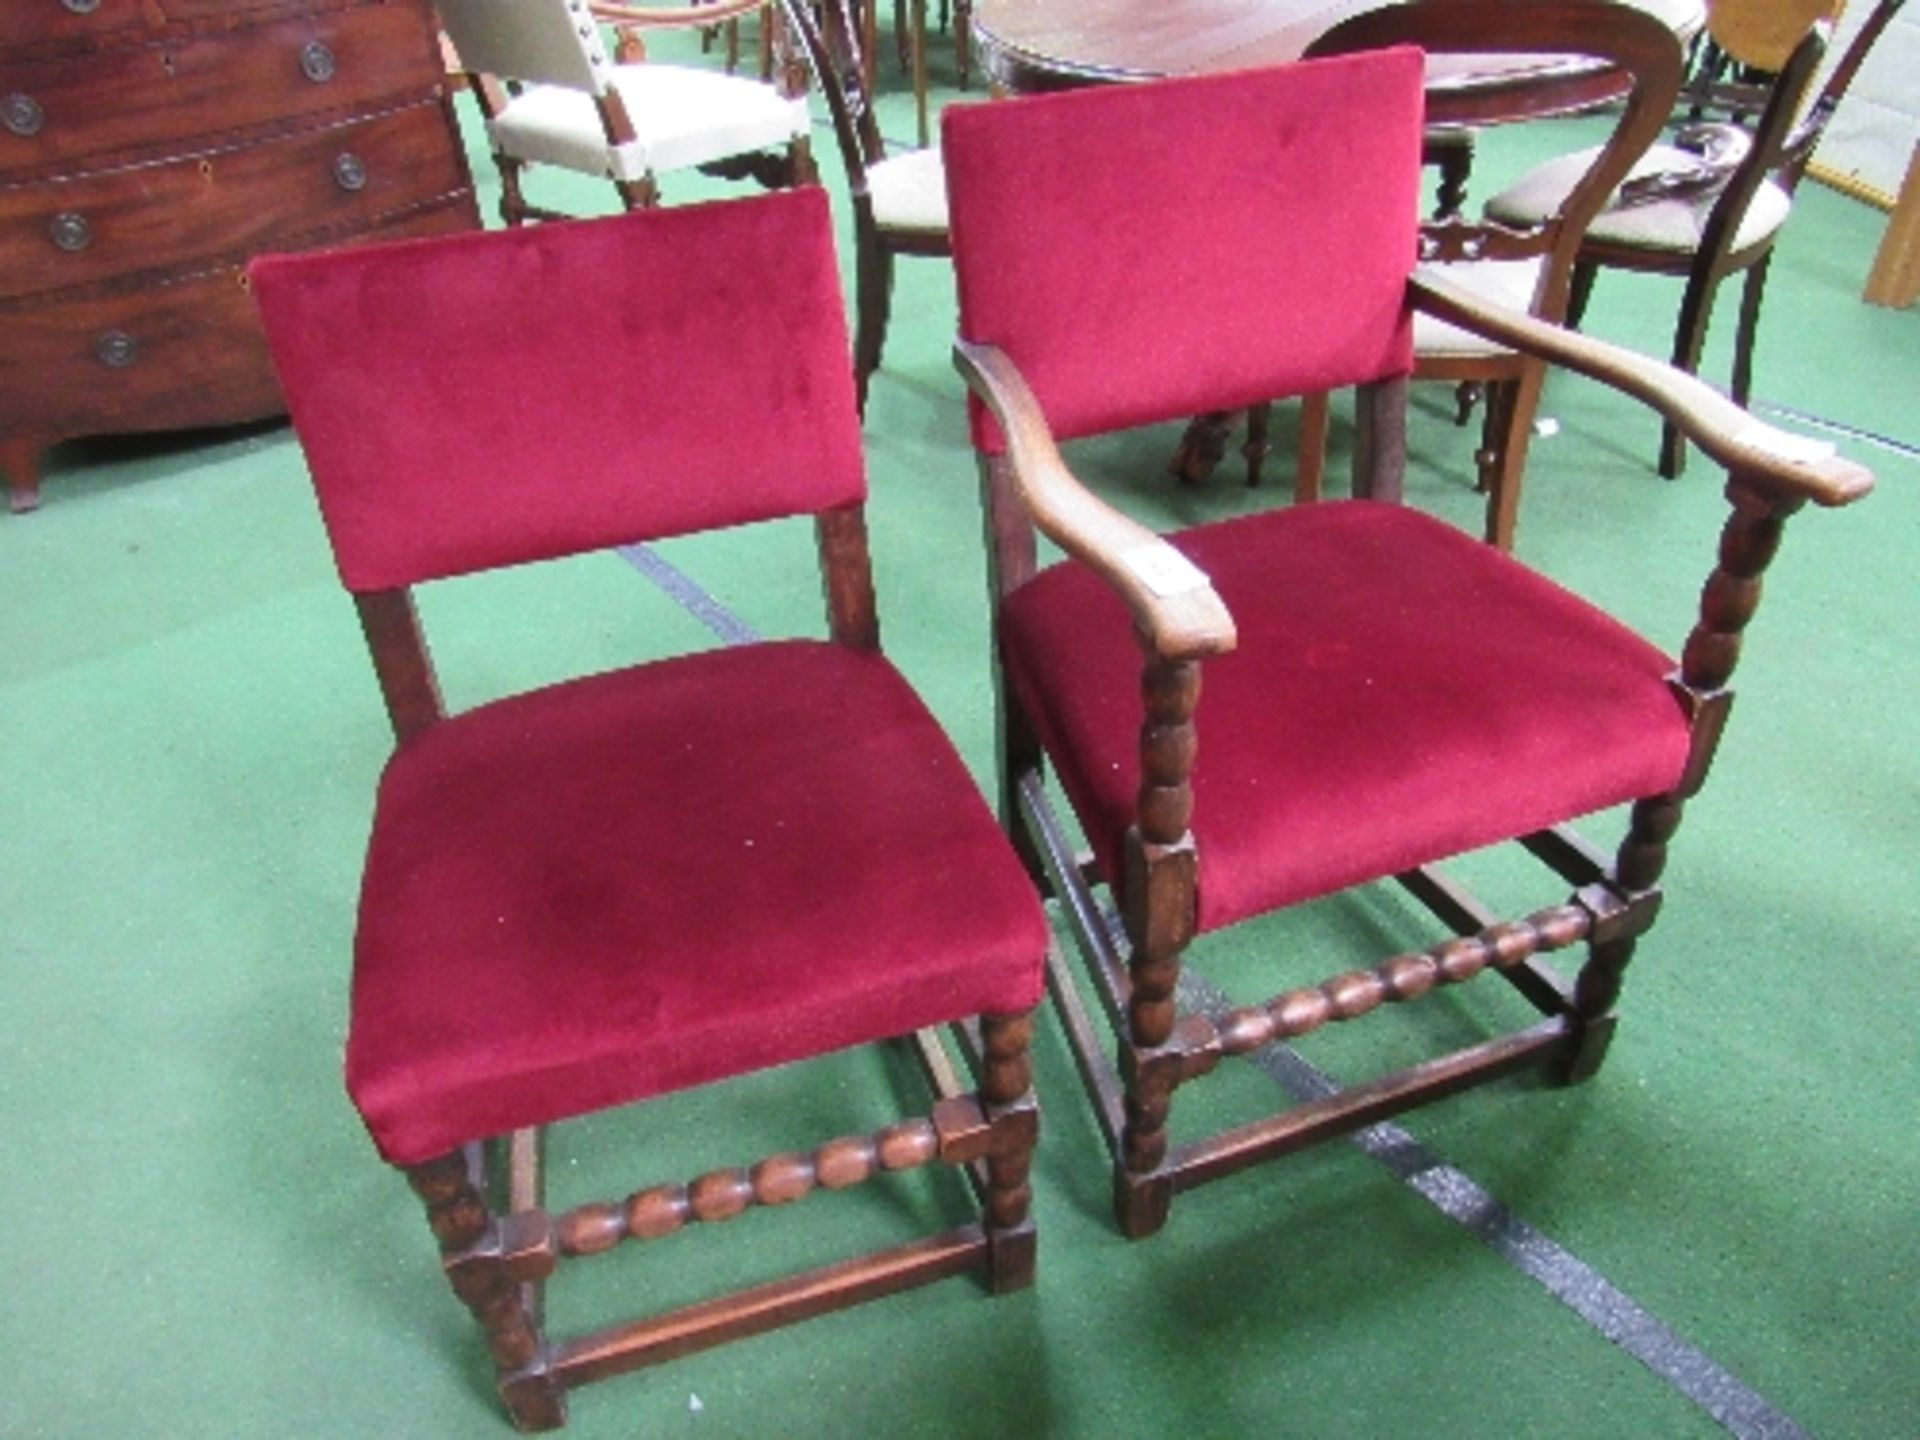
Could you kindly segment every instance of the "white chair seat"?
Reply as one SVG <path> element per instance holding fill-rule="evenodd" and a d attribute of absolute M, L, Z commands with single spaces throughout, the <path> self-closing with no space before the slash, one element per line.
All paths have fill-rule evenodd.
<path fill-rule="evenodd" d="M 1452 262 L 1434 267 L 1450 280 L 1485 300 L 1529 314 L 1545 257 L 1518 260 L 1485 260 Z M 1416 359 L 1490 356 L 1510 353 L 1510 348 L 1422 312 L 1414 315 L 1413 342 Z"/>
<path fill-rule="evenodd" d="M 944 170 L 938 147 L 902 153 L 868 166 L 866 173 L 875 224 L 885 230 L 943 235 L 949 230 Z"/>
<path fill-rule="evenodd" d="M 1686 255 L 1697 249 L 1718 192 L 1675 195 L 1640 204 L 1610 207 L 1597 216 L 1586 233 L 1591 241 L 1613 245 Z M 1540 166 L 1487 202 L 1485 213 L 1505 224 L 1534 224 L 1553 212 L 1592 160 L 1592 150 L 1566 155 Z M 1775 182 L 1765 181 L 1757 191 L 1739 227 L 1733 248 L 1741 251 L 1765 240 L 1785 223 L 1792 200 Z M 1690 169 L 1700 162 L 1697 155 L 1669 146 L 1655 146 L 1633 167 L 1631 178 Z"/>
<path fill-rule="evenodd" d="M 771 85 L 719 72 L 644 62 L 617 67 L 612 80 L 633 122 L 637 139 L 618 148 L 608 144 L 593 100 L 582 91 L 547 85 L 530 85 L 487 125 L 492 143 L 501 153 L 521 161 L 547 164 L 622 181 L 637 181 L 654 174 L 688 168 L 763 149 L 780 148 L 810 131 L 810 117 L 804 96 L 787 100 Z"/>

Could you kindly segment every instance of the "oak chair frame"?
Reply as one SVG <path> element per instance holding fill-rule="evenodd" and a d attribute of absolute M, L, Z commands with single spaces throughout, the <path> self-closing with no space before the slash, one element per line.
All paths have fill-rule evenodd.
<path fill-rule="evenodd" d="M 1660 878 L 1686 803 L 1704 781 L 1732 701 L 1729 682 L 1786 519 L 1805 504 L 1845 506 L 1871 489 L 1870 473 L 1837 457 L 1790 459 L 1805 444 L 1760 424 L 1708 386 L 1667 366 L 1488 303 L 1424 266 L 1408 282 L 1413 307 L 1625 392 L 1654 408 L 1727 469 L 1730 514 L 1672 685 L 1691 719 L 1690 757 L 1677 787 L 1633 804 L 1627 835 L 1610 858 L 1564 825 L 1516 838 L 1573 892 L 1517 920 L 1502 919 L 1435 865 L 1393 876 L 1454 938 L 1215 1016 L 1182 1012 L 1175 999 L 1184 953 L 1197 932 L 1197 853 L 1191 822 L 1203 662 L 1236 648 L 1234 621 L 1210 585 L 1168 597 L 1155 592 L 1124 558 L 1158 537 L 1087 491 L 1064 464 L 1035 399 L 1010 356 L 960 339 L 955 364 L 1002 429 L 1005 451 L 980 457 L 991 591 L 996 605 L 1037 574 L 1036 529 L 1100 576 L 1128 608 L 1142 652 L 1138 804 L 1125 844 L 1124 907 L 1116 917 L 1096 889 L 1103 879 L 1090 859 L 1075 852 L 1047 788 L 1039 737 L 995 659 L 1002 817 L 1038 882 L 1055 897 L 1074 934 L 1095 1004 L 1062 954 L 1049 955 L 1048 983 L 1111 1154 L 1117 1220 L 1127 1237 L 1147 1237 L 1165 1225 L 1174 1194 L 1529 1066 L 1576 1083 L 1598 1070 L 1611 1038 L 1626 968 L 1661 906 Z M 1173 1145 L 1167 1129 L 1175 1091 L 1234 1057 L 1470 978 L 1495 969 L 1541 1014 L 1537 1023 L 1202 1139 Z M 1354 492 L 1397 502 L 1404 468 L 1405 379 L 1361 386 Z M 1587 957 L 1574 980 L 1563 979 L 1541 957 L 1583 943 Z M 1103 1046 L 1094 1007 L 1115 1035 L 1116 1053 Z"/>
<path fill-rule="evenodd" d="M 1036 1250 L 1028 1177 L 1039 1122 L 1028 1057 L 1032 1015 L 986 1015 L 948 1027 L 976 1084 L 968 1085 L 937 1030 L 918 1031 L 911 1045 L 933 1093 L 931 1110 L 874 1131 L 703 1173 L 687 1182 L 642 1186 L 621 1201 L 588 1202 L 555 1215 L 544 1206 L 543 1130 L 527 1129 L 402 1169 L 424 1206 L 450 1286 L 484 1330 L 503 1401 L 517 1428 L 534 1432 L 564 1425 L 567 1390 L 950 1276 L 975 1271 L 997 1295 L 1032 1284 Z M 978 1221 L 625 1324 L 554 1342 L 545 1334 L 542 1286 L 562 1261 L 606 1252 L 628 1240 L 656 1240 L 696 1222 L 725 1222 L 753 1207 L 787 1205 L 818 1189 L 837 1190 L 936 1161 L 962 1169 L 984 1208 Z M 410 586 L 356 594 L 355 602 L 397 743 L 404 743 L 445 717 L 438 685 Z M 814 521 L 831 639 L 858 651 L 878 652 L 880 642 L 862 504 L 821 513 Z"/>

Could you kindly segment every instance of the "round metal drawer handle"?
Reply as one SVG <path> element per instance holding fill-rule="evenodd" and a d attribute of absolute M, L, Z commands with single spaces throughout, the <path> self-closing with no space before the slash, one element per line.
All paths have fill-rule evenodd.
<path fill-rule="evenodd" d="M 85 250 L 91 243 L 92 237 L 89 223 L 81 213 L 69 211 L 56 214 L 49 223 L 49 232 L 51 240 L 55 247 L 64 252 L 75 253 Z"/>
<path fill-rule="evenodd" d="M 366 167 L 359 157 L 350 152 L 342 152 L 333 161 L 332 172 L 337 185 L 344 191 L 356 192 L 364 188 L 368 179 Z"/>
<path fill-rule="evenodd" d="M 60 0 L 64 8 L 75 15 L 84 15 L 92 13 L 99 9 L 100 0 Z"/>
<path fill-rule="evenodd" d="M 111 330 L 101 335 L 95 345 L 95 353 L 100 362 L 111 369 L 123 369 L 132 365 L 137 357 L 138 346 L 132 336 L 121 330 Z"/>
<path fill-rule="evenodd" d="M 337 66 L 334 54 L 326 44 L 318 40 L 310 42 L 302 48 L 300 55 L 300 66 L 305 77 L 315 83 L 324 83 L 332 79 L 336 72 Z"/>
<path fill-rule="evenodd" d="M 41 106 L 29 96 L 23 93 L 13 93 L 0 100 L 0 121 L 11 134 L 24 138 L 36 135 L 42 128 L 45 122 L 45 114 Z"/>

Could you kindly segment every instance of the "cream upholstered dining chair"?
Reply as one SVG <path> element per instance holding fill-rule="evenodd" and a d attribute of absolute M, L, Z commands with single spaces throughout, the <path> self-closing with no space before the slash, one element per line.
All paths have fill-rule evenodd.
<path fill-rule="evenodd" d="M 857 394 L 863 412 L 872 375 L 881 363 L 890 314 L 896 256 L 944 257 L 950 254 L 944 175 L 937 146 L 888 155 L 874 112 L 871 70 L 861 49 L 864 26 L 854 0 L 782 0 L 788 22 L 800 40 L 830 113 L 846 173 L 853 214 L 856 285 L 856 326 L 854 352 Z"/>
<path fill-rule="evenodd" d="M 1904 0 L 1878 0 L 1810 104 L 1808 98 L 1827 44 L 1832 0 L 1717 0 L 1708 10 L 1708 34 L 1731 60 L 1772 77 L 1764 86 L 1735 87 L 1718 98 L 1742 107 L 1750 123 L 1692 123 L 1675 135 L 1675 144 L 1653 146 L 1588 228 L 1575 266 L 1568 322 L 1581 323 L 1597 271 L 1611 269 L 1672 276 L 1686 280 L 1674 331 L 1672 362 L 1691 373 L 1699 366 L 1718 287 L 1733 274 L 1745 273 L 1733 347 L 1730 393 L 1739 404 L 1749 399 L 1756 332 L 1772 253 L 1791 211 L 1794 193 L 1827 124 L 1865 58 Z M 1583 164 L 1584 151 L 1547 162 L 1487 202 L 1486 214 L 1508 224 L 1529 224 L 1554 207 Z M 1679 429 L 1664 425 L 1658 468 L 1669 479 L 1682 472 L 1686 451 Z"/>
<path fill-rule="evenodd" d="M 1669 845 L 1723 735 L 1731 674 L 1787 517 L 1807 504 L 1846 505 L 1869 490 L 1867 471 L 1760 423 L 1690 376 L 1476 297 L 1443 266 L 1415 265 L 1423 121 L 1422 56 L 1395 49 L 1260 70 L 948 108 L 943 120 L 959 311 L 956 361 L 971 386 L 994 617 L 1003 819 L 1056 897 L 1084 965 L 1053 955 L 1050 987 L 1110 1148 L 1116 1212 L 1127 1235 L 1157 1231 L 1176 1193 L 1526 1067 L 1572 1082 L 1593 1074 L 1607 1049 L 1629 963 L 1658 914 Z M 1588 376 L 1657 407 L 1727 469 L 1729 508 L 1718 548 L 1649 547 L 1633 564 L 1674 563 L 1710 578 L 1666 649 L 1502 551 L 1400 502 L 1413 327 L 1423 314 Z M 1159 535 L 1114 509 L 1076 476 L 1057 442 L 1130 431 L 1213 410 L 1352 385 L 1359 390 L 1353 499 L 1283 506 Z M 1175 1097 L 1249 1058 L 1346 1021 L 1378 1034 L 1376 1013 L 1485 973 L 1510 981 L 1527 1018 L 1503 1020 L 1498 997 L 1460 995 L 1467 1042 L 1408 1063 L 1387 1036 L 1388 1061 L 1276 1113 L 1240 1112 L 1225 1131 L 1178 1125 Z M 1433 917 L 1394 919 L 1396 955 L 1328 958 L 1298 944 L 1297 907 L 1350 892 L 1359 913 L 1379 917 L 1401 889 Z M 1495 845 L 1544 865 L 1543 887 L 1503 868 L 1507 898 L 1540 908 L 1500 914 L 1450 874 L 1449 857 Z M 1208 994 L 1186 967 L 1222 947 L 1253 997 Z M 1625 806 L 1624 839 L 1609 854 L 1577 835 L 1575 821 Z M 1067 556 L 1042 566 L 1036 527 Z M 1570 979 L 1549 962 L 1561 950 L 1583 961 Z"/>
<path fill-rule="evenodd" d="M 533 218 L 562 218 L 561 213 L 526 201 L 522 175 L 528 165 L 548 165 L 607 180 L 615 186 L 626 209 L 656 204 L 661 173 L 698 168 L 784 186 L 812 178 L 809 112 L 804 94 L 784 94 L 780 85 L 702 68 L 649 62 L 617 63 L 606 53 L 599 22 L 642 27 L 695 27 L 767 5 L 771 0 L 725 0 L 695 9 L 665 10 L 574 0 L 435 0 L 445 33 L 478 100 L 502 183 L 502 216 L 511 225 Z"/>
<path fill-rule="evenodd" d="M 958 755 L 881 650 L 864 522 L 865 479 L 827 201 L 814 186 L 781 194 L 423 242 L 257 260 L 249 274 L 344 585 L 359 611 L 397 742 L 379 783 L 360 895 L 346 1045 L 346 1085 L 378 1150 L 424 1201 L 449 1282 L 485 1330 L 505 1404 L 522 1429 L 559 1425 L 569 1388 L 940 1278 L 975 1271 L 997 1292 L 1029 1283 L 1035 1255 L 1026 1177 L 1037 1125 L 1025 1052 L 1049 934 L 1036 897 Z M 774 639 L 645 661 L 445 714 L 412 596 L 427 581 L 783 517 L 808 517 L 823 582 L 827 638 Z M 917 1032 L 932 1103 L 824 1143 L 783 1125 L 788 1150 L 677 1181 L 658 1158 L 627 1196 L 546 1208 L 536 1132 L 550 1124 Z M 549 1339 L 541 1282 L 578 1259 L 729 1221 L 769 1208 L 939 1162 L 964 1170 L 981 1204 L 929 1201 L 933 1232 L 623 1325 Z M 721 1087 L 706 1113 L 767 1103 L 767 1092 Z M 821 1240 L 798 1215 L 783 1218 L 789 1253 Z M 929 1028 L 954 1026 L 971 1078 Z M 712 310 L 753 314 L 753 324 L 713 323 Z"/>

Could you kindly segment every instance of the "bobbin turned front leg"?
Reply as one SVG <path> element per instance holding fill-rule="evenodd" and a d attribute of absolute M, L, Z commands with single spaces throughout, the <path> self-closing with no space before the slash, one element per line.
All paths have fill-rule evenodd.
<path fill-rule="evenodd" d="M 1033 1283 L 1037 1254 L 1036 1230 L 1031 1217 L 1030 1169 L 1039 1113 L 1031 1089 L 1030 1045 L 1033 1023 L 1031 1014 L 983 1017 L 980 1093 L 996 1138 L 986 1157 L 987 1183 L 983 1207 L 989 1247 L 988 1284 L 995 1295 L 1027 1287 Z"/>
<path fill-rule="evenodd" d="M 1115 1180 L 1116 1218 L 1128 1238 L 1144 1238 L 1164 1226 L 1172 1200 L 1172 1177 L 1164 1172 L 1175 1068 L 1152 1062 L 1171 1041 L 1178 1012 L 1174 996 L 1182 955 L 1195 930 L 1196 856 L 1189 828 L 1192 810 L 1191 772 L 1196 743 L 1192 716 L 1201 681 L 1197 662 L 1148 659 L 1141 679 L 1145 714 L 1140 736 L 1141 784 L 1137 807 L 1138 823 L 1128 835 L 1122 909 L 1130 944 L 1127 1035 L 1120 1054 L 1125 1116 Z"/>
<path fill-rule="evenodd" d="M 546 1346 L 535 1319 L 525 1304 L 522 1285 L 533 1276 L 517 1271 L 514 1252 L 521 1247 L 504 1243 L 501 1223 L 490 1210 L 465 1154 L 454 1152 L 404 1170 L 409 1184 L 426 1207 L 428 1222 L 438 1242 L 449 1283 L 483 1329 L 497 1373 L 501 1397 L 516 1428 L 525 1431 L 551 1430 L 566 1424 L 564 1389 L 548 1371 Z M 551 1258 L 535 1246 L 535 1269 L 551 1271 Z"/>

